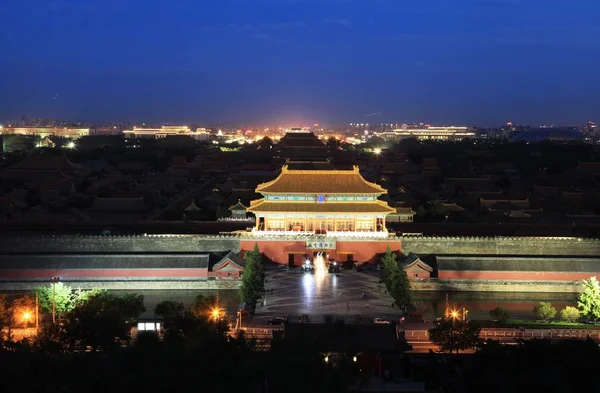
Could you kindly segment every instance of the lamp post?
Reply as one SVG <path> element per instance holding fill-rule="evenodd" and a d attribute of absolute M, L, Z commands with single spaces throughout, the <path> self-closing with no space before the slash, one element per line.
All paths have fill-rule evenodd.
<path fill-rule="evenodd" d="M 60 277 L 52 277 L 52 319 L 53 325 L 55 324 L 56 320 L 56 297 L 55 299 L 56 293 L 56 284 L 60 281 Z"/>

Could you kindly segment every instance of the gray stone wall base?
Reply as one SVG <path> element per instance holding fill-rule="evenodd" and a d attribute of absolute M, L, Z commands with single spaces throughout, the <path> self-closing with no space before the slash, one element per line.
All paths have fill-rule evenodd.
<path fill-rule="evenodd" d="M 197 281 L 158 281 L 154 280 L 142 281 L 114 281 L 89 281 L 63 282 L 73 288 L 90 289 L 123 290 L 192 290 L 215 289 L 235 289 L 239 288 L 240 280 L 219 280 Z M 0 282 L 0 291 L 29 291 L 39 287 L 48 285 L 48 282 L 32 282 L 34 281 L 22 282 Z"/>
<path fill-rule="evenodd" d="M 470 281 L 448 280 L 444 281 L 433 280 L 431 281 L 417 281 L 411 282 L 411 289 L 415 291 L 422 291 L 443 292 L 448 291 L 453 292 L 530 292 L 553 293 L 580 293 L 583 287 L 580 282 L 545 282 L 493 281 L 480 282 L 474 281 Z"/>

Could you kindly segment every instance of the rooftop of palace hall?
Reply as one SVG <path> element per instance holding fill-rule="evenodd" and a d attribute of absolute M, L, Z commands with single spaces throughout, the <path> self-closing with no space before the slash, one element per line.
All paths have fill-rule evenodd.
<path fill-rule="evenodd" d="M 361 175 L 357 165 L 351 170 L 291 170 L 285 165 L 284 165 L 279 176 L 275 179 L 269 182 L 258 185 L 256 191 L 260 193 L 317 194 L 375 194 L 379 195 L 387 192 L 385 189 L 374 183 L 368 182 Z"/>
<path fill-rule="evenodd" d="M 600 194 L 600 151 L 597 146 L 581 144 L 522 144 L 477 140 L 448 143 L 412 140 L 385 142 L 376 137 L 352 146 L 348 140 L 357 138 L 356 130 L 342 127 L 335 131 L 290 133 L 278 140 L 274 133 L 268 145 L 260 144 L 254 132 L 252 144 L 226 144 L 221 140 L 196 141 L 189 139 L 142 140 L 125 139 L 122 135 L 81 137 L 75 141 L 75 149 L 62 146 L 40 148 L 25 135 L 2 135 L 0 161 L 0 231 L 23 230 L 63 231 L 71 233 L 100 233 L 105 226 L 135 233 L 214 233 L 243 230 L 253 226 L 251 211 L 247 221 L 223 221 L 234 214 L 228 209 L 239 201 L 247 207 L 264 196 L 261 192 L 323 194 L 348 193 L 375 196 L 397 211 L 386 218 L 386 227 L 395 232 L 466 236 L 486 235 L 565 236 L 600 237 L 600 212 L 597 201 Z"/>

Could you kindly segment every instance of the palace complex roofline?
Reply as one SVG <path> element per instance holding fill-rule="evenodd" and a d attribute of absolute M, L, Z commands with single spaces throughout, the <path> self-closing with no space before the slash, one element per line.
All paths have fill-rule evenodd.
<path fill-rule="evenodd" d="M 284 165 L 279 176 L 272 181 L 260 184 L 256 189 L 256 193 L 269 194 L 308 194 L 312 195 L 323 194 L 329 195 L 336 194 L 380 195 L 387 193 L 387 190 L 376 184 L 366 181 L 359 172 L 358 166 L 354 166 L 352 170 L 294 170 L 288 169 L 288 165 Z"/>
<path fill-rule="evenodd" d="M 389 207 L 387 203 L 383 201 L 361 202 L 329 202 L 323 203 L 290 201 L 278 202 L 268 201 L 263 198 L 251 202 L 251 206 L 248 209 L 249 212 L 258 213 L 266 212 L 271 213 L 387 213 L 391 213 L 396 212 L 394 208 Z"/>

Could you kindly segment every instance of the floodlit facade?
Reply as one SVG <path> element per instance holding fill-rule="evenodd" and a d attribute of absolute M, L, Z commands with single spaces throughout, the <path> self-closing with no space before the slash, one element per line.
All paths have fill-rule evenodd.
<path fill-rule="evenodd" d="M 458 140 L 475 137 L 475 133 L 466 127 L 457 127 L 453 126 L 447 127 L 439 127 L 429 126 L 422 128 L 406 128 L 396 129 L 379 134 L 379 136 L 387 140 L 391 140 L 395 141 L 407 138 L 415 138 L 419 140 L 439 140 L 443 141 Z"/>
<path fill-rule="evenodd" d="M 41 138 L 51 137 L 49 136 L 76 139 L 81 137 L 90 135 L 90 128 L 57 127 L 13 127 L 9 126 L 7 127 L 0 127 L 0 134 L 5 135 L 16 135 L 37 136 Z"/>
<path fill-rule="evenodd" d="M 201 130 L 194 132 L 187 126 L 163 126 L 160 128 L 141 128 L 135 127 L 131 130 L 124 130 L 123 135 L 127 138 L 140 138 L 161 139 L 170 136 L 188 136 L 194 139 L 201 140 L 207 140 L 210 134 L 206 130 Z"/>
<path fill-rule="evenodd" d="M 326 234 L 338 236 L 350 235 L 355 236 L 362 234 L 372 236 L 388 237 L 385 222 L 385 216 L 396 211 L 386 203 L 377 199 L 387 191 L 378 185 L 367 181 L 361 176 L 357 165 L 351 170 L 291 170 L 284 166 L 280 175 L 273 181 L 261 184 L 257 187 L 256 192 L 262 194 L 264 198 L 252 201 L 248 211 L 254 213 L 256 217 L 255 232 L 273 233 L 308 234 Z"/>

